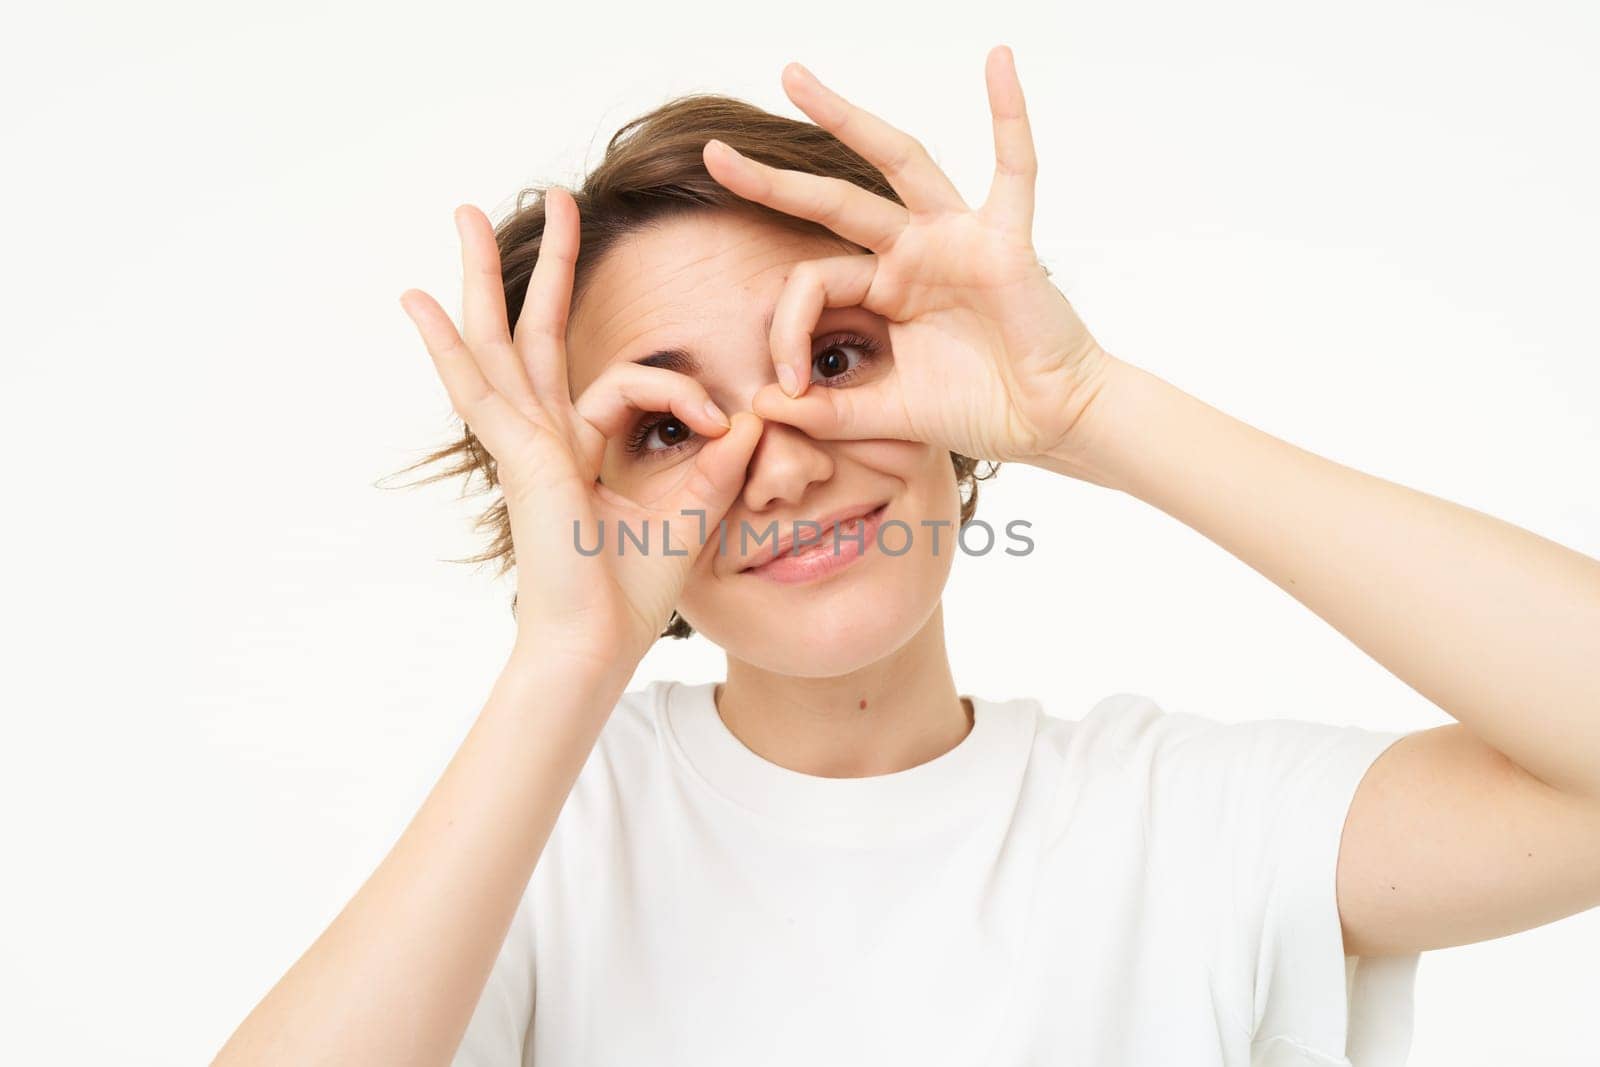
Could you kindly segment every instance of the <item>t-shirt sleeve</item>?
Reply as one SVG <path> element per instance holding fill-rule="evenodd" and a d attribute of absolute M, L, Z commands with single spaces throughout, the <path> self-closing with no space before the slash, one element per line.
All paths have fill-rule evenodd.
<path fill-rule="evenodd" d="M 451 1067 L 531 1067 L 531 1029 L 534 1006 L 534 930 L 532 921 L 531 894 L 525 894 L 518 907 L 475 1010 L 451 1063 Z"/>
<path fill-rule="evenodd" d="M 1170 716 L 1169 744 L 1158 759 L 1175 803 L 1191 803 L 1215 829 L 1210 830 L 1221 945 L 1238 954 L 1228 969 L 1241 976 L 1244 1024 L 1251 1030 L 1253 1067 L 1395 1067 L 1405 1062 L 1411 1039 L 1416 956 L 1345 957 L 1336 890 L 1337 862 L 1345 821 L 1358 785 L 1373 762 L 1404 734 L 1292 720 L 1268 720 L 1225 724 L 1180 714 Z"/>

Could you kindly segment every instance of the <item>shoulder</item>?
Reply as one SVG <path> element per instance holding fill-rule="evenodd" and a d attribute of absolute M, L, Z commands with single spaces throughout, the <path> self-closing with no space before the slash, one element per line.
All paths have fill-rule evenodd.
<path fill-rule="evenodd" d="M 1198 737 L 1212 733 L 1222 724 L 1199 716 L 1167 710 L 1150 697 L 1136 692 L 1120 691 L 1101 698 L 1078 717 L 1065 717 L 1057 707 L 1043 706 L 1038 725 L 1035 747 L 1060 759 L 1079 780 L 1091 780 L 1107 774 L 1125 777 L 1141 769 L 1152 769 Z"/>
<path fill-rule="evenodd" d="M 1051 744 L 1090 764 L 1161 773 L 1202 774 L 1208 771 L 1253 772 L 1269 777 L 1289 764 L 1348 756 L 1372 758 L 1400 734 L 1290 717 L 1227 720 L 1165 707 L 1147 695 L 1123 690 L 1100 699 L 1079 719 L 1063 719 L 1047 716 L 1050 722 L 1040 727 L 1041 743 Z"/>
<path fill-rule="evenodd" d="M 674 688 L 683 684 L 674 679 L 650 680 L 627 690 L 620 695 L 596 738 L 595 744 L 584 766 L 580 779 L 606 773 L 616 774 L 625 768 L 629 773 L 639 772 L 643 763 L 656 761 L 662 752 L 662 735 L 665 729 L 670 695 Z"/>
<path fill-rule="evenodd" d="M 1402 735 L 1289 717 L 1230 721 L 1165 707 L 1146 694 L 1122 690 L 1101 698 L 1078 719 L 1042 714 L 1035 743 L 1036 759 L 1047 758 L 1057 766 L 1061 784 L 1056 806 L 1058 817 L 1069 818 L 1076 813 L 1120 811 L 1149 830 L 1163 825 L 1213 841 L 1229 837 L 1259 838 L 1268 827 L 1294 825 L 1301 813 L 1315 811 L 1320 819 L 1336 820 L 1346 808 L 1359 778 L 1380 753 Z"/>
<path fill-rule="evenodd" d="M 611 746 L 625 746 L 646 743 L 652 744 L 660 725 L 660 718 L 664 712 L 669 692 L 680 683 L 673 680 L 653 680 L 621 693 L 596 743 Z"/>
<path fill-rule="evenodd" d="M 603 812 L 633 794 L 647 790 L 663 771 L 663 740 L 668 694 L 677 682 L 658 679 L 624 691 L 617 699 L 586 756 L 561 815 L 562 824 Z"/>

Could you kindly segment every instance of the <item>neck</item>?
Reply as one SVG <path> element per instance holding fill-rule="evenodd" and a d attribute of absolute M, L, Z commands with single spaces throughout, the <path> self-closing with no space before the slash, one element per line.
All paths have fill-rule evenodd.
<path fill-rule="evenodd" d="M 941 605 L 912 639 L 891 654 L 860 669 L 834 677 L 797 677 L 774 673 L 728 656 L 726 682 L 716 688 L 718 713 L 729 729 L 749 750 L 782 767 L 814 776 L 844 778 L 889 774 L 917 766 L 953 749 L 973 727 L 972 710 L 955 689 L 945 648 Z"/>

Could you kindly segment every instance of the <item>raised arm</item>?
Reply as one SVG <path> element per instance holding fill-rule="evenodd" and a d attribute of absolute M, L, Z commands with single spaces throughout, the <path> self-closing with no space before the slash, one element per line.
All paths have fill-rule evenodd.
<path fill-rule="evenodd" d="M 1037 465 L 1124 490 L 1194 528 L 1282 588 L 1460 723 L 1419 732 L 1400 741 L 1377 761 L 1358 790 L 1341 845 L 1338 897 L 1350 953 L 1388 953 L 1444 947 L 1514 932 L 1600 904 L 1600 561 L 1479 511 L 1335 463 L 1243 423 L 1139 368 L 1118 363 L 1071 445 Z"/>
<path fill-rule="evenodd" d="M 560 658 L 516 653 L 504 667 L 470 732 L 391 851 L 328 927 L 246 1017 L 213 1061 L 222 1067 L 249 1064 L 448 1064 L 461 1039 L 552 827 L 627 678 L 603 675 Z"/>
<path fill-rule="evenodd" d="M 614 547 L 619 521 L 635 531 L 664 530 L 663 520 L 702 510 L 712 526 L 732 502 L 760 433 L 760 419 L 747 413 L 719 421 L 702 387 L 685 375 L 630 364 L 600 375 L 575 402 L 569 396 L 563 344 L 579 233 L 576 204 L 563 189 L 546 196 L 547 226 L 515 339 L 510 338 L 496 239 L 488 219 L 474 207 L 457 210 L 465 272 L 464 341 L 436 301 L 414 290 L 403 297 L 458 413 L 497 462 L 518 562 L 517 635 L 512 653 L 466 738 L 393 848 L 339 915 L 245 1018 L 213 1061 L 222 1067 L 263 1064 L 373 1064 L 443 1067 L 457 1050 L 559 812 L 640 658 L 666 624 L 700 546 L 674 535 L 673 551 L 579 553 L 602 535 Z M 684 465 L 682 480 L 648 508 L 610 493 L 596 481 L 606 441 L 638 419 L 637 408 L 671 412 L 711 441 Z"/>
<path fill-rule="evenodd" d="M 1012 50 L 1000 45 L 987 53 L 985 74 L 995 142 L 995 175 L 985 203 L 972 210 L 918 141 L 831 90 L 797 63 L 784 68 L 783 86 L 798 107 L 876 166 L 897 195 L 768 165 L 709 143 L 703 156 L 713 178 L 752 201 L 825 225 L 866 252 L 803 263 L 793 271 L 773 322 L 771 348 L 781 382 L 758 390 L 752 408 L 820 437 L 909 439 L 935 443 L 976 459 L 1025 462 L 1132 494 L 1193 527 L 1279 585 L 1461 723 L 1407 736 L 1376 761 L 1351 807 L 1340 857 L 1339 902 L 1351 953 L 1397 952 L 1455 944 L 1527 928 L 1600 902 L 1600 563 L 1501 520 L 1333 463 L 1238 421 L 1102 350 L 1038 260 L 1030 237 L 1038 163 Z M 807 389 L 807 337 L 821 307 L 857 304 L 887 319 L 893 370 L 852 389 Z"/>

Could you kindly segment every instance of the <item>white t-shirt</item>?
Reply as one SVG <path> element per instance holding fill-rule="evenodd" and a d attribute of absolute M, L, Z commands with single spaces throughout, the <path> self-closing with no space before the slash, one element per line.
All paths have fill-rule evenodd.
<path fill-rule="evenodd" d="M 1108 695 L 1078 721 L 1046 715 L 1036 699 L 973 700 L 975 725 L 950 752 L 899 773 L 852 779 L 809 776 L 772 763 L 741 744 L 716 712 L 712 683 L 653 682 L 620 698 L 557 821 L 454 1061 L 454 1067 L 536 1067 L 1066 1065 L 1391 1067 L 1404 1061 L 1410 1041 L 1416 957 L 1345 958 L 1335 895 L 1336 858 L 1345 815 L 1363 772 L 1399 734 L 1296 721 L 1221 722 L 1163 710 L 1137 693 Z"/>

